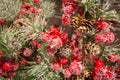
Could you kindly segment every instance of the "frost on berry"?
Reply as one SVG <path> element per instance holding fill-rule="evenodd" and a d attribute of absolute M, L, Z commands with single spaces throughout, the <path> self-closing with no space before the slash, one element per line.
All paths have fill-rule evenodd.
<path fill-rule="evenodd" d="M 64 77 L 67 78 L 71 77 L 72 73 L 70 72 L 70 68 L 65 68 L 67 69 L 63 69 L 62 74 L 63 72 Z"/>
<path fill-rule="evenodd" d="M 62 24 L 65 26 L 70 24 L 70 15 L 68 14 L 63 14 L 62 19 Z"/>

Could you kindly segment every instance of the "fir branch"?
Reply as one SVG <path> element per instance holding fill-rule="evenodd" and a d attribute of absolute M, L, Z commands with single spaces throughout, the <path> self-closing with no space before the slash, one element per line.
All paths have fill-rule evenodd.
<path fill-rule="evenodd" d="M 0 17 L 5 18 L 7 21 L 12 20 L 15 18 L 18 13 L 20 9 L 20 3 L 21 5 L 20 0 L 1 0 L 0 3 L 0 9 L 1 13 L 0 11 Z"/>

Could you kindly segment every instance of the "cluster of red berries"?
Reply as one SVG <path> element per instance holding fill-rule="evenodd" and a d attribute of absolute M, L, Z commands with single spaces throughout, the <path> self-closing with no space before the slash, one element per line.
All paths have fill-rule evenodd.
<path fill-rule="evenodd" d="M 110 23 L 109 25 L 106 21 L 102 20 L 99 20 L 96 22 L 96 26 L 97 30 L 101 31 L 95 35 L 95 42 L 99 44 L 106 44 L 111 43 L 115 40 L 115 36 L 114 33 L 113 33 L 109 31 L 110 27 Z M 103 30 L 104 30 L 104 31 L 103 32 Z"/>
<path fill-rule="evenodd" d="M 83 10 L 81 6 L 78 6 L 78 2 L 75 0 L 62 0 L 63 3 L 62 8 L 63 13 L 64 13 L 62 17 L 62 24 L 65 26 L 70 24 L 70 19 L 71 15 L 75 13 L 77 11 L 81 16 L 83 13 L 83 11 L 81 10 Z"/>
<path fill-rule="evenodd" d="M 80 60 L 74 58 L 75 56 L 71 56 L 73 57 L 72 61 L 71 59 L 70 61 L 68 57 L 68 59 L 65 57 L 61 57 L 59 60 L 52 62 L 51 67 L 54 71 L 61 71 L 63 73 L 64 77 L 69 78 L 73 75 L 80 75 L 82 72 L 84 68 L 84 67 L 81 62 Z"/>
<path fill-rule="evenodd" d="M 64 45 L 62 44 L 68 41 L 68 34 L 66 32 L 60 31 L 60 29 L 56 26 L 52 26 L 54 27 L 51 27 L 48 31 L 40 33 L 39 38 L 41 40 L 47 43 L 48 45 L 47 49 L 48 55 L 53 55 L 58 51 L 56 50 L 60 48 Z"/>
<path fill-rule="evenodd" d="M 104 80 L 102 79 L 107 80 L 113 80 L 115 76 L 115 73 L 113 69 L 108 66 L 105 66 L 104 62 L 102 60 L 98 59 L 99 60 L 96 60 L 94 64 L 94 68 L 92 74 L 94 80 Z"/>
<path fill-rule="evenodd" d="M 65 25 L 69 25 L 70 23 L 70 17 L 73 13 L 74 14 L 75 11 L 77 7 L 77 2 L 74 0 L 62 0 L 63 4 L 62 10 L 64 13 L 62 17 L 62 24 Z"/>
<path fill-rule="evenodd" d="M 6 59 L 2 56 L 5 54 L 4 52 L 0 50 L 0 75 L 7 78 L 10 78 L 15 76 L 17 71 L 19 67 L 18 61 L 17 63 L 14 59 Z"/>
<path fill-rule="evenodd" d="M 40 57 L 36 56 L 34 56 L 33 51 L 33 50 L 29 48 L 24 48 L 26 49 L 22 49 L 18 51 L 18 55 L 22 57 L 20 60 L 20 64 L 24 66 L 27 65 L 27 64 L 29 60 L 29 58 L 34 57 L 34 61 L 37 63 L 40 63 L 41 61 Z M 40 44 L 39 49 L 41 46 Z M 38 49 L 38 48 L 37 47 L 37 49 Z M 37 55 L 37 54 L 36 53 L 36 55 Z M 32 57 L 32 55 L 33 55 L 33 56 Z M 30 61 L 31 61 L 31 60 L 30 59 Z M 32 59 L 32 61 L 33 61 L 33 60 Z"/>
<path fill-rule="evenodd" d="M 22 4 L 21 7 L 21 13 L 24 14 L 28 14 L 32 13 L 41 14 L 42 12 L 43 11 L 39 8 L 36 8 L 33 6 L 29 4 Z"/>
<path fill-rule="evenodd" d="M 31 43 L 32 46 L 37 49 L 41 48 L 42 44 L 40 43 L 36 40 L 32 40 Z"/>

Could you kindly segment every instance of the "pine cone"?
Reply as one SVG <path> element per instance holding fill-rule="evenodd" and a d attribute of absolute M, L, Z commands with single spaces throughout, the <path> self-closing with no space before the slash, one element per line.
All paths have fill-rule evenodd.
<path fill-rule="evenodd" d="M 84 78 L 88 78 L 90 75 L 90 71 L 88 69 L 84 69 L 83 72 L 83 76 Z"/>
<path fill-rule="evenodd" d="M 20 10 L 20 3 L 21 5 L 20 0 L 1 0 L 0 3 L 0 9 L 1 13 L 0 11 L 0 17 L 1 17 L 7 20 L 8 21 L 13 20 L 16 16 Z"/>
<path fill-rule="evenodd" d="M 75 14 L 77 15 L 73 15 L 71 19 L 71 26 L 75 29 L 82 33 L 87 33 L 91 31 L 94 26 L 94 20 L 88 20 L 81 16 L 79 15 L 81 14 Z"/>
<path fill-rule="evenodd" d="M 68 57 L 67 58 L 72 54 L 72 50 L 70 49 L 69 45 L 67 45 L 63 46 L 59 51 L 59 54 L 64 57 Z"/>
<path fill-rule="evenodd" d="M 85 44 L 84 47 L 85 52 L 91 54 L 96 55 L 100 54 L 101 50 L 99 45 L 95 43 L 89 42 Z"/>

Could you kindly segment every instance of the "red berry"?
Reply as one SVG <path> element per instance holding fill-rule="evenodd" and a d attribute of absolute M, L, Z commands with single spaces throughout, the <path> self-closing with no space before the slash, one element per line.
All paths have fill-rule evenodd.
<path fill-rule="evenodd" d="M 60 37 L 62 41 L 63 42 L 67 42 L 68 40 L 68 34 L 64 32 L 63 31 L 60 35 Z"/>
<path fill-rule="evenodd" d="M 27 64 L 27 60 L 25 59 L 21 59 L 20 62 L 21 65 L 25 66 Z"/>
<path fill-rule="evenodd" d="M 26 14 L 27 12 L 27 10 L 23 8 L 22 10 L 21 8 L 21 13 Z"/>
<path fill-rule="evenodd" d="M 55 71 L 57 71 L 61 68 L 61 64 L 57 61 L 56 61 L 51 64 L 51 68 Z"/>
<path fill-rule="evenodd" d="M 34 7 L 30 7 L 30 11 L 33 13 L 35 13 L 35 8 Z"/>
<path fill-rule="evenodd" d="M 38 14 L 42 14 L 42 9 L 38 8 L 37 10 L 36 8 L 36 13 Z"/>
<path fill-rule="evenodd" d="M 16 62 L 12 63 L 12 67 L 13 71 L 14 71 L 18 70 L 19 66 L 18 63 L 14 63 Z"/>
<path fill-rule="evenodd" d="M 99 44 L 101 44 L 105 43 L 105 41 L 104 34 L 100 33 L 97 33 L 95 36 L 95 42 Z"/>
<path fill-rule="evenodd" d="M 22 7 L 28 10 L 31 6 L 30 4 L 23 4 Z"/>
<path fill-rule="evenodd" d="M 38 43 L 40 44 L 37 44 L 37 49 L 41 48 L 42 44 Z"/>
<path fill-rule="evenodd" d="M 35 47 L 37 46 L 38 42 L 37 40 L 32 40 L 31 43 L 32 46 Z"/>
<path fill-rule="evenodd" d="M 65 26 L 70 24 L 70 15 L 68 14 L 63 14 L 62 19 L 62 24 Z"/>
<path fill-rule="evenodd" d="M 96 22 L 96 26 L 98 30 L 105 30 L 110 28 L 110 25 L 108 23 L 103 20 L 99 20 Z"/>
<path fill-rule="evenodd" d="M 104 66 L 104 62 L 102 60 L 98 59 L 99 60 L 95 61 L 95 66 L 98 66 L 103 67 Z"/>
<path fill-rule="evenodd" d="M 35 4 L 39 4 L 40 0 L 35 0 L 33 1 Z"/>
<path fill-rule="evenodd" d="M 40 39 L 45 42 L 49 42 L 50 41 L 50 37 L 51 37 L 50 33 L 46 32 L 43 32 L 39 34 L 39 39 Z"/>
<path fill-rule="evenodd" d="M 63 65 L 67 65 L 68 63 L 68 59 L 64 57 L 60 59 L 60 63 Z"/>
<path fill-rule="evenodd" d="M 114 70 L 111 68 L 107 66 L 106 68 L 105 66 L 104 73 L 104 74 L 106 78 L 105 80 L 109 80 L 109 79 L 113 80 L 113 79 L 115 75 Z"/>
<path fill-rule="evenodd" d="M 1 18 L 0 18 L 0 25 L 5 25 L 6 24 L 5 19 Z"/>
<path fill-rule="evenodd" d="M 69 14 L 73 14 L 75 12 L 76 8 L 72 5 L 65 5 L 67 6 L 63 7 L 64 13 Z"/>
<path fill-rule="evenodd" d="M 120 59 L 116 62 L 119 64 L 120 64 Z"/>
<path fill-rule="evenodd" d="M 81 5 L 78 10 L 79 13 L 82 17 L 83 11 L 83 7 Z"/>
<path fill-rule="evenodd" d="M 60 30 L 59 29 L 56 25 L 54 27 L 50 28 L 49 32 L 50 32 L 51 35 L 59 35 Z"/>
<path fill-rule="evenodd" d="M 101 66 L 95 66 L 94 68 L 94 72 L 97 73 L 101 70 Z"/>
<path fill-rule="evenodd" d="M 109 60 L 112 62 L 114 62 L 118 60 L 119 56 L 116 54 L 112 54 L 108 56 Z"/>
<path fill-rule="evenodd" d="M 105 43 L 108 43 L 106 44 L 111 43 L 115 40 L 115 36 L 114 33 L 110 32 L 106 32 L 105 34 L 104 32 Z"/>
<path fill-rule="evenodd" d="M 23 52 L 23 55 L 26 57 L 30 57 L 32 54 L 32 50 L 28 48 L 25 48 Z"/>
<path fill-rule="evenodd" d="M 0 77 L 3 73 L 3 71 L 1 67 L 0 70 Z"/>
<path fill-rule="evenodd" d="M 21 49 L 19 49 L 18 52 L 19 55 L 23 53 L 23 50 Z"/>
<path fill-rule="evenodd" d="M 16 72 L 9 72 L 6 74 L 7 78 L 11 78 L 15 76 L 16 74 Z"/>
<path fill-rule="evenodd" d="M 41 61 L 40 57 L 36 57 L 35 60 L 38 65 Z"/>
<path fill-rule="evenodd" d="M 79 57 L 78 53 L 73 53 L 72 56 L 73 59 L 77 59 Z"/>
<path fill-rule="evenodd" d="M 77 61 L 73 60 L 75 61 L 72 61 L 70 65 L 70 69 L 71 73 L 75 75 L 79 75 L 83 70 L 84 66 L 80 63 L 82 62 L 75 60 Z"/>
<path fill-rule="evenodd" d="M 65 75 L 63 76 L 67 78 L 71 77 L 72 73 L 71 74 L 70 68 L 66 68 L 65 70 L 64 68 L 62 73 Z"/>
<path fill-rule="evenodd" d="M 4 60 L 0 59 L 0 68 L 3 64 L 3 61 Z"/>
<path fill-rule="evenodd" d="M 0 55 L 3 55 L 4 53 L 1 49 L 0 51 Z"/>
<path fill-rule="evenodd" d="M 12 70 L 11 66 L 12 66 L 11 62 L 5 62 L 2 67 L 3 71 L 7 72 Z"/>
<path fill-rule="evenodd" d="M 57 49 L 56 48 L 52 48 L 49 46 L 48 45 L 47 50 L 48 56 L 53 56 L 57 51 Z"/>

